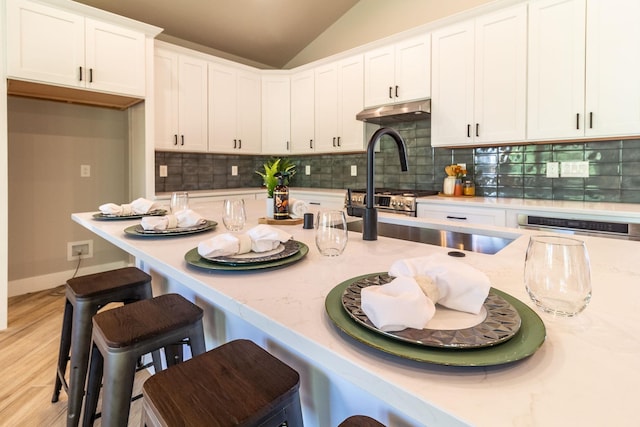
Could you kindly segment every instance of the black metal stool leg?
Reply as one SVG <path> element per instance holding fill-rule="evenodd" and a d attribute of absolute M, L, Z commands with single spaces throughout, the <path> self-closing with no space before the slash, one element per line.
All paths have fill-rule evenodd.
<path fill-rule="evenodd" d="M 54 389 L 51 401 L 54 403 L 59 400 L 59 395 L 64 382 L 66 387 L 65 377 L 71 343 L 72 324 L 73 314 L 73 306 L 68 299 L 65 299 L 65 304 L 62 329 L 61 334 L 60 344 Z"/>
<path fill-rule="evenodd" d="M 84 410 L 82 422 L 82 427 L 88 427 L 93 425 L 95 417 L 100 390 L 100 385 L 102 381 L 104 360 L 102 355 L 96 346 L 92 344 L 91 351 L 90 369 L 87 381 L 87 394 L 84 400 Z"/>

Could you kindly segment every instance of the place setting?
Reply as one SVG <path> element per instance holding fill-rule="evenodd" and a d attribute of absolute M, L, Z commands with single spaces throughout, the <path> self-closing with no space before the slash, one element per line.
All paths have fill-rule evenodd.
<path fill-rule="evenodd" d="M 188 265 L 202 269 L 213 271 L 246 271 L 261 270 L 281 267 L 289 265 L 298 261 L 305 257 L 309 250 L 308 245 L 293 239 L 292 235 L 276 227 L 266 224 L 259 224 L 242 233 L 246 223 L 246 211 L 243 199 L 228 199 L 223 202 L 222 221 L 228 232 L 219 234 L 201 242 L 197 246 L 186 253 L 184 257 Z"/>
<path fill-rule="evenodd" d="M 174 192 L 171 197 L 170 206 L 171 213 L 167 214 L 166 212 L 162 215 L 153 215 L 143 216 L 140 223 L 135 225 L 130 226 L 124 229 L 126 235 L 138 237 L 168 237 L 188 235 L 198 233 L 214 230 L 217 225 L 216 221 L 206 219 L 203 216 L 189 208 L 189 198 L 187 192 Z"/>
<path fill-rule="evenodd" d="M 527 305 L 510 295 L 493 287 L 485 274 L 462 261 L 440 254 L 394 261 L 388 272 L 374 273 L 352 278 L 334 287 L 326 297 L 325 308 L 334 325 L 351 337 L 373 348 L 404 358 L 427 363 L 454 366 L 490 366 L 510 363 L 532 356 L 544 342 L 546 335 L 545 326 L 540 317 Z"/>
<path fill-rule="evenodd" d="M 147 216 L 161 216 L 166 215 L 167 211 L 156 202 L 143 198 L 138 198 L 127 204 L 106 203 L 99 206 L 99 211 L 92 216 L 94 220 L 106 221 L 115 220 L 125 220 L 140 219 Z"/>

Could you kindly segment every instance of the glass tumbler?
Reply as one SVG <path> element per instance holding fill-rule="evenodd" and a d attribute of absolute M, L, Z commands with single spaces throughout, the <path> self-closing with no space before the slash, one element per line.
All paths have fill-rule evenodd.
<path fill-rule="evenodd" d="M 171 197 L 170 204 L 170 210 L 172 214 L 176 214 L 176 213 L 184 210 L 189 209 L 189 197 L 188 192 L 173 192 Z"/>
<path fill-rule="evenodd" d="M 342 254 L 346 246 L 348 239 L 348 233 L 346 223 L 346 217 L 344 211 L 320 211 L 317 217 L 315 242 L 319 252 L 323 255 L 332 257 Z"/>
<path fill-rule="evenodd" d="M 223 203 L 223 211 L 222 220 L 228 231 L 239 231 L 243 229 L 246 221 L 246 214 L 244 200 L 242 199 L 226 199 Z"/>
<path fill-rule="evenodd" d="M 572 317 L 583 311 L 591 299 L 590 261 L 586 247 L 583 241 L 572 238 L 551 236 L 531 236 L 525 257 L 524 281 L 527 292 L 536 305 L 543 311 L 557 316 Z"/>

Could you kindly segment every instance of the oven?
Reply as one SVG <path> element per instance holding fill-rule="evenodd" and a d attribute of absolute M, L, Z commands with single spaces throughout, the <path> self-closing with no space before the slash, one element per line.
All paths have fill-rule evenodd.
<path fill-rule="evenodd" d="M 416 217 L 416 198 L 437 195 L 439 191 L 431 190 L 417 190 L 395 189 L 381 188 L 374 191 L 374 206 L 378 211 L 398 214 Z M 346 204 L 347 214 L 351 216 L 361 217 L 366 206 L 366 189 L 347 189 Z"/>
<path fill-rule="evenodd" d="M 588 219 L 580 219 L 552 216 L 546 216 L 518 214 L 518 227 L 522 228 L 542 231 L 547 230 L 557 232 L 572 234 L 614 238 L 630 240 L 640 240 L 640 223 L 622 222 L 608 221 Z"/>

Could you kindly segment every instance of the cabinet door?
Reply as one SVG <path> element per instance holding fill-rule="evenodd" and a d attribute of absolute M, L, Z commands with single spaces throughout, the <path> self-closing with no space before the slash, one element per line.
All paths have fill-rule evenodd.
<path fill-rule="evenodd" d="M 317 151 L 326 152 L 330 152 L 335 150 L 339 147 L 338 112 L 338 68 L 336 62 L 317 68 L 315 75 L 316 80 L 315 103 L 315 117 L 316 127 L 315 131 L 317 146 Z"/>
<path fill-rule="evenodd" d="M 179 91 L 178 101 L 179 107 L 179 145 L 184 149 L 190 151 L 207 151 L 207 61 L 180 54 L 179 59 L 179 81 L 178 85 Z"/>
<path fill-rule="evenodd" d="M 585 116 L 584 112 L 585 56 L 585 22 L 586 0 L 546 0 L 529 3 L 529 19 L 527 139 L 537 140 L 580 137 L 584 135 Z"/>
<path fill-rule="evenodd" d="M 238 107 L 237 132 L 239 140 L 239 148 L 243 154 L 256 154 L 261 152 L 261 80 L 259 74 L 250 72 L 240 71 L 237 77 L 237 102 Z"/>
<path fill-rule="evenodd" d="M 526 102 L 527 26 L 526 3 L 477 18 L 475 25 L 475 61 L 474 110 L 472 126 L 472 134 L 476 144 L 523 141 L 526 135 Z"/>
<path fill-rule="evenodd" d="M 506 226 L 506 212 L 504 209 L 488 208 L 476 208 L 466 205 L 458 206 L 440 205 L 432 203 L 418 203 L 416 215 L 421 218 L 431 218 L 441 220 L 445 220 L 469 224 L 476 224 L 502 226 Z"/>
<path fill-rule="evenodd" d="M 315 108 L 314 104 L 315 96 L 314 92 L 315 84 L 314 70 L 302 71 L 291 76 L 291 152 L 298 153 L 305 153 L 314 152 L 316 144 L 314 116 Z"/>
<path fill-rule="evenodd" d="M 84 67 L 84 18 L 79 16 L 32 2 L 16 0 L 9 0 L 7 4 L 7 57 L 7 73 L 9 77 L 46 82 L 71 87 L 84 87 L 84 82 L 79 79 L 80 67 Z"/>
<path fill-rule="evenodd" d="M 433 105 L 431 121 L 432 125 L 432 146 L 441 146 L 467 144 L 472 142 L 471 124 L 473 119 L 474 61 L 474 25 L 472 21 L 467 21 L 432 33 L 432 95 Z"/>
<path fill-rule="evenodd" d="M 611 136 L 635 134 L 640 133 L 640 27 L 637 22 L 640 17 L 640 2 L 636 0 L 587 0 L 586 111 L 587 118 L 586 129 L 586 136 Z"/>
<path fill-rule="evenodd" d="M 179 131 L 178 116 L 178 54 L 160 49 L 156 49 L 154 57 L 154 113 L 155 147 L 159 149 L 179 149 L 178 136 Z"/>
<path fill-rule="evenodd" d="M 395 50 L 395 85 L 393 90 L 394 100 L 403 102 L 411 100 L 427 98 L 431 95 L 430 56 L 430 35 L 427 34 L 404 41 L 397 44 Z"/>
<path fill-rule="evenodd" d="M 340 61 L 338 65 L 338 125 L 340 140 L 340 149 L 352 151 L 362 151 L 365 145 L 364 136 L 364 122 L 355 119 L 357 113 L 359 113 L 364 108 L 364 73 L 363 56 L 359 55 Z"/>
<path fill-rule="evenodd" d="M 86 19 L 85 24 L 85 66 L 89 75 L 85 75 L 86 87 L 95 90 L 145 97 L 146 72 L 145 65 L 145 36 L 141 33 L 91 19 Z"/>
<path fill-rule="evenodd" d="M 238 109 L 236 85 L 237 85 L 237 71 L 233 68 L 210 63 L 208 72 L 209 78 L 209 101 L 208 110 L 209 151 L 222 152 L 230 153 L 238 150 L 237 121 L 237 113 Z"/>
<path fill-rule="evenodd" d="M 365 77 L 364 75 L 365 91 L 364 98 L 365 106 L 372 106 L 388 104 L 394 101 L 394 90 L 395 80 L 394 76 L 395 68 L 394 46 L 388 46 L 365 53 Z"/>
<path fill-rule="evenodd" d="M 289 153 L 290 147 L 290 76 L 264 75 L 262 79 L 262 152 L 266 154 L 272 154 L 276 155 Z"/>

